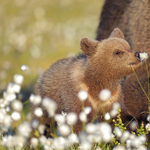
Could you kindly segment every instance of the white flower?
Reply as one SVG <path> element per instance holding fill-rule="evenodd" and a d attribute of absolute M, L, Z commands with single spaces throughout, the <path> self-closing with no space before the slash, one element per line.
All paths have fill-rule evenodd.
<path fill-rule="evenodd" d="M 21 85 L 23 83 L 24 77 L 22 75 L 16 74 L 14 76 L 14 82 L 17 84 Z"/>
<path fill-rule="evenodd" d="M 110 114 L 107 112 L 104 117 L 106 119 L 104 120 L 109 120 L 110 118 Z"/>
<path fill-rule="evenodd" d="M 112 118 L 116 117 L 118 113 L 118 111 L 113 109 L 113 110 L 110 111 L 110 114 Z"/>
<path fill-rule="evenodd" d="M 15 111 L 11 114 L 12 119 L 16 121 L 20 120 L 21 118 L 21 116 L 19 112 Z"/>
<path fill-rule="evenodd" d="M 86 132 L 89 134 L 93 134 L 96 130 L 96 126 L 92 123 L 88 123 L 85 128 Z"/>
<path fill-rule="evenodd" d="M 10 112 L 11 110 L 12 109 L 8 106 L 5 108 L 6 112 Z"/>
<path fill-rule="evenodd" d="M 54 118 L 57 123 L 60 124 L 64 124 L 65 122 L 65 117 L 63 115 L 59 114 L 55 114 Z"/>
<path fill-rule="evenodd" d="M 40 95 L 37 95 L 31 94 L 29 100 L 30 98 L 30 100 L 34 105 L 38 105 L 37 104 L 41 103 L 42 99 Z"/>
<path fill-rule="evenodd" d="M 132 143 L 130 139 L 129 138 L 126 142 L 126 147 L 129 148 L 132 146 Z"/>
<path fill-rule="evenodd" d="M 22 149 L 23 148 L 26 142 L 26 140 L 23 136 L 17 135 L 18 136 L 14 136 L 13 141 L 14 146 L 18 147 L 19 150 L 19 148 Z"/>
<path fill-rule="evenodd" d="M 42 102 L 43 107 L 44 106 L 48 113 L 50 117 L 53 117 L 57 108 L 57 106 L 56 102 L 47 97 L 45 97 Z"/>
<path fill-rule="evenodd" d="M 147 140 L 146 135 L 142 134 L 144 135 L 141 135 L 138 137 L 142 144 L 144 144 L 146 141 Z"/>
<path fill-rule="evenodd" d="M 135 131 L 137 126 L 137 122 L 136 121 L 132 121 L 130 124 L 130 127 L 132 131 Z"/>
<path fill-rule="evenodd" d="M 31 145 L 34 147 L 32 148 L 36 148 L 38 144 L 39 143 L 38 138 L 33 137 L 32 139 L 31 137 Z"/>
<path fill-rule="evenodd" d="M 39 139 L 41 145 L 45 145 L 47 141 L 47 139 L 43 134 Z"/>
<path fill-rule="evenodd" d="M 16 98 L 16 94 L 12 93 L 7 93 L 5 96 L 5 101 L 3 103 L 5 107 L 9 105 L 9 102 L 11 102 L 15 100 Z"/>
<path fill-rule="evenodd" d="M 125 146 L 121 145 L 118 145 L 114 147 L 113 150 L 126 150 Z"/>
<path fill-rule="evenodd" d="M 104 89 L 100 91 L 99 97 L 101 101 L 107 101 L 111 96 L 111 91 L 107 89 Z"/>
<path fill-rule="evenodd" d="M 122 131 L 119 129 L 121 128 L 115 127 L 114 130 L 117 137 L 121 137 L 122 135 Z"/>
<path fill-rule="evenodd" d="M 86 141 L 88 142 L 82 142 L 80 146 L 79 147 L 80 150 L 91 150 L 92 146 L 90 142 Z"/>
<path fill-rule="evenodd" d="M 147 150 L 147 147 L 143 145 L 141 145 L 136 149 L 139 150 Z"/>
<path fill-rule="evenodd" d="M 63 125 L 58 126 L 58 129 L 61 135 L 64 136 L 68 136 L 70 134 L 71 130 L 69 126 L 65 124 L 61 124 Z"/>
<path fill-rule="evenodd" d="M 82 111 L 79 115 L 79 119 L 83 122 L 87 122 L 87 114 L 86 116 L 85 112 Z"/>
<path fill-rule="evenodd" d="M 136 137 L 136 135 L 132 134 L 130 134 L 129 139 L 134 140 Z"/>
<path fill-rule="evenodd" d="M 60 137 L 56 138 L 55 138 L 53 142 L 53 149 L 62 150 L 66 149 L 65 148 L 65 146 L 66 142 L 64 138 Z"/>
<path fill-rule="evenodd" d="M 102 140 L 106 143 L 110 142 L 112 138 L 111 134 L 107 132 L 104 134 L 102 134 Z"/>
<path fill-rule="evenodd" d="M 67 115 L 67 113 L 63 111 L 61 113 L 65 118 Z"/>
<path fill-rule="evenodd" d="M 148 129 L 149 132 L 150 130 L 150 124 L 148 122 L 145 127 L 147 129 Z"/>
<path fill-rule="evenodd" d="M 12 102 L 12 107 L 14 110 L 19 112 L 22 111 L 23 107 L 22 103 L 18 100 L 16 100 Z"/>
<path fill-rule="evenodd" d="M 31 126 L 34 128 L 37 128 L 39 124 L 39 121 L 36 119 L 35 119 L 31 122 Z"/>
<path fill-rule="evenodd" d="M 24 71 L 28 70 L 29 69 L 28 66 L 23 64 L 21 67 L 21 70 Z"/>
<path fill-rule="evenodd" d="M 8 135 L 7 140 L 6 146 L 9 147 L 13 147 L 13 139 L 12 135 Z"/>
<path fill-rule="evenodd" d="M 121 142 L 124 143 L 126 142 L 130 135 L 130 132 L 128 131 L 123 132 L 123 135 L 121 137 Z"/>
<path fill-rule="evenodd" d="M 142 146 L 142 144 L 139 138 L 137 137 L 133 140 L 132 141 L 132 146 L 136 147 L 137 149 L 141 144 Z"/>
<path fill-rule="evenodd" d="M 113 102 L 113 107 L 112 108 L 113 110 L 117 110 L 117 112 L 120 108 L 120 103 L 119 102 L 115 102 L 114 104 Z"/>
<path fill-rule="evenodd" d="M 75 125 L 77 121 L 77 114 L 73 112 L 69 113 L 68 114 L 66 117 L 67 123 L 69 125 Z"/>
<path fill-rule="evenodd" d="M 29 137 L 32 130 L 30 125 L 29 122 L 25 122 L 27 121 L 23 122 L 23 123 L 19 125 L 17 129 L 18 129 L 18 133 L 23 136 L 25 137 Z"/>
<path fill-rule="evenodd" d="M 42 124 L 41 123 L 38 127 L 38 132 L 39 130 L 40 134 L 44 134 L 45 126 Z"/>
<path fill-rule="evenodd" d="M 148 54 L 144 52 L 139 54 L 140 56 L 140 60 L 142 61 L 147 59 L 148 58 Z"/>
<path fill-rule="evenodd" d="M 86 91 L 82 90 L 80 92 L 79 90 L 78 97 L 80 100 L 81 101 L 85 101 L 88 97 L 88 93 Z"/>
<path fill-rule="evenodd" d="M 98 132 L 100 132 L 101 137 L 102 135 L 102 140 L 107 143 L 108 142 L 110 142 L 112 138 L 112 130 L 111 126 L 107 123 L 105 122 L 101 122 L 103 123 L 100 123 L 96 125 L 97 127 Z"/>
<path fill-rule="evenodd" d="M 6 115 L 6 111 L 5 110 L 1 108 L 0 111 L 0 123 L 3 123 L 4 120 Z"/>
<path fill-rule="evenodd" d="M 7 93 L 19 93 L 21 89 L 21 86 L 17 84 L 13 83 L 10 82 L 7 87 Z"/>
<path fill-rule="evenodd" d="M 34 113 L 37 117 L 41 117 L 43 114 L 42 108 L 41 107 L 37 107 L 34 111 Z"/>
<path fill-rule="evenodd" d="M 78 137 L 75 133 L 71 133 L 68 137 L 68 138 L 72 144 L 79 143 L 79 141 Z"/>
<path fill-rule="evenodd" d="M 11 116 L 9 115 L 5 115 L 3 122 L 5 125 L 5 126 L 10 127 L 12 122 Z"/>
<path fill-rule="evenodd" d="M 91 107 L 84 107 L 84 112 L 88 115 L 91 111 L 92 110 Z"/>

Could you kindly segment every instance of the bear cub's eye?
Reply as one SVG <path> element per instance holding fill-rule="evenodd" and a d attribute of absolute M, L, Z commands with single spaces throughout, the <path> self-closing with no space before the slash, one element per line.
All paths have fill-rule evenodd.
<path fill-rule="evenodd" d="M 114 53 L 116 55 L 121 56 L 124 52 L 120 50 L 115 50 Z"/>

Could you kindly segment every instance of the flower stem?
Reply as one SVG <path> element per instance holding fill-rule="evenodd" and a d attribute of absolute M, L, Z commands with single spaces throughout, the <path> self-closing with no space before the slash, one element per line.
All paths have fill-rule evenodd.
<path fill-rule="evenodd" d="M 148 82 L 148 98 L 150 93 L 149 92 L 150 92 L 149 89 L 149 73 L 147 63 L 145 59 L 145 62 L 147 72 Z"/>
<path fill-rule="evenodd" d="M 136 77 L 141 88 L 148 100 L 150 101 L 150 100 L 142 86 L 140 82 L 134 69 L 131 63 L 131 67 Z"/>

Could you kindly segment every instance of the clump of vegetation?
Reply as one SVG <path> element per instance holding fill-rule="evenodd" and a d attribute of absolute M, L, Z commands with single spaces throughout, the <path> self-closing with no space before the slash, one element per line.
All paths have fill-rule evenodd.
<path fill-rule="evenodd" d="M 41 98 L 40 96 L 32 94 L 29 99 L 26 103 L 31 103 L 34 105 L 41 103 L 43 107 L 38 107 L 33 111 L 34 115 L 39 119 L 32 119 L 30 111 L 25 115 L 23 112 L 24 105 L 21 101 L 17 99 L 16 95 L 20 93 L 24 77 L 19 74 L 15 74 L 13 78 L 14 82 L 9 83 L 6 90 L 3 94 L 3 97 L 0 102 L 0 122 L 1 126 L 0 131 L 1 132 L 0 139 L 0 143 L 1 149 L 16 149 L 20 150 L 27 149 L 41 149 L 50 150 L 55 149 L 59 150 L 68 149 L 74 149 L 89 150 L 94 149 L 98 150 L 111 149 L 115 150 L 136 149 L 140 149 L 145 150 L 150 146 L 146 136 L 149 132 L 149 127 L 145 128 L 143 123 L 138 130 L 136 124 L 132 124 L 132 129 L 134 128 L 137 132 L 129 132 L 126 128 L 122 122 L 120 113 L 121 111 L 119 103 L 114 103 L 113 105 L 112 112 L 105 112 L 104 115 L 105 121 L 97 123 L 88 123 L 87 115 L 91 112 L 91 107 L 84 107 L 84 102 L 88 96 L 86 91 L 81 91 L 79 92 L 78 96 L 81 100 L 83 104 L 83 109 L 79 116 L 75 113 L 68 113 L 62 112 L 62 114 L 54 114 L 57 108 L 57 104 L 49 98 Z M 42 117 L 45 110 L 48 112 L 50 121 L 52 121 L 53 129 L 50 137 L 47 138 L 44 134 L 44 131 L 49 129 L 44 125 L 39 122 Z M 78 118 L 83 122 L 83 130 L 79 134 L 73 133 L 73 127 L 76 123 Z M 108 121 L 115 117 L 117 118 L 113 120 L 115 128 L 112 128 Z M 105 94 L 99 94 L 105 96 L 106 96 L 105 100 L 106 102 L 106 98 L 109 98 L 110 92 L 106 90 Z M 57 127 L 56 127 L 54 122 L 57 122 Z M 114 115 L 113 111 L 118 112 Z"/>

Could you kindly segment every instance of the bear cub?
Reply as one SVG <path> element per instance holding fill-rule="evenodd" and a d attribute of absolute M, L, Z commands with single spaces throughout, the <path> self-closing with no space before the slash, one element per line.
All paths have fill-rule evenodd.
<path fill-rule="evenodd" d="M 102 115 L 102 110 L 97 109 L 100 104 L 104 108 L 105 112 L 110 112 L 113 103 L 118 101 L 121 105 L 122 116 L 123 122 L 129 121 L 131 119 L 131 115 L 127 110 L 123 102 L 123 96 L 121 86 L 121 82 L 123 77 L 133 73 L 131 66 L 132 63 L 134 70 L 136 70 L 141 66 L 141 62 L 139 58 L 139 52 L 133 51 L 126 40 L 125 41 L 124 36 L 121 30 L 116 27 L 111 34 L 109 38 L 102 40 L 103 41 L 92 40 L 86 37 L 81 39 L 80 44 L 81 49 L 84 54 L 74 57 L 63 59 L 58 61 L 51 66 L 40 78 L 37 85 L 36 84 L 35 94 L 39 95 L 43 98 L 44 97 L 48 97 L 52 99 L 57 103 L 58 107 L 56 113 L 60 113 L 63 111 L 67 113 L 72 112 L 79 114 L 82 110 L 82 104 L 77 95 L 79 91 L 84 90 L 88 92 L 88 97 L 84 104 L 85 107 L 89 105 L 92 109 L 91 113 L 88 116 L 89 123 L 96 116 L 97 110 L 99 115 Z M 109 89 L 111 92 L 111 97 L 105 102 L 101 102 L 98 95 L 102 89 Z M 74 132 L 78 133 L 82 126 L 81 122 L 78 120 L 77 124 L 74 127 Z M 48 116 L 46 112 L 43 117 L 44 122 L 43 122 L 46 126 L 50 126 Z M 50 136 L 50 133 L 46 131 L 46 136 Z M 101 120 L 101 118 L 98 119 Z"/>

